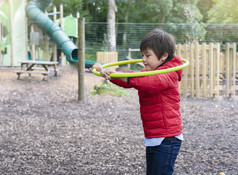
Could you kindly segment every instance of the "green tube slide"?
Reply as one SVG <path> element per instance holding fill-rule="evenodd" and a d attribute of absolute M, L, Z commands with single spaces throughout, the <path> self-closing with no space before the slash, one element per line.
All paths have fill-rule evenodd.
<path fill-rule="evenodd" d="M 26 14 L 28 18 L 35 22 L 38 27 L 39 27 L 50 36 L 53 40 L 58 46 L 60 48 L 61 48 L 66 57 L 69 62 L 74 63 L 78 62 L 78 48 L 63 31 L 60 27 L 53 22 L 50 18 L 43 13 L 43 11 L 48 5 L 52 3 L 52 0 L 32 0 L 32 1 L 28 3 L 25 10 L 26 10 Z"/>

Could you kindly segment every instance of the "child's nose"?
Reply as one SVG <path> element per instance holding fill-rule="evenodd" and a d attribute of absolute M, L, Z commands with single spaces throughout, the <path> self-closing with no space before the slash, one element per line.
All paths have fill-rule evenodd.
<path fill-rule="evenodd" d="M 142 58 L 143 63 L 144 62 L 146 61 L 146 57 L 144 55 Z"/>

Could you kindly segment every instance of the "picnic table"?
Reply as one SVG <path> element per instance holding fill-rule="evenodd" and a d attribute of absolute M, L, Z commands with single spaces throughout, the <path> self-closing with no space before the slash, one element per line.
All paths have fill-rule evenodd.
<path fill-rule="evenodd" d="M 58 62 L 50 61 L 40 61 L 27 60 L 23 61 L 20 61 L 21 65 L 21 69 L 14 72 L 16 72 L 18 76 L 18 79 L 20 79 L 20 75 L 25 73 L 29 74 L 30 77 L 31 75 L 32 74 L 40 74 L 44 75 L 43 79 L 44 81 L 46 76 L 47 77 L 53 70 L 54 76 L 57 76 L 57 71 L 58 73 L 57 66 Z"/>

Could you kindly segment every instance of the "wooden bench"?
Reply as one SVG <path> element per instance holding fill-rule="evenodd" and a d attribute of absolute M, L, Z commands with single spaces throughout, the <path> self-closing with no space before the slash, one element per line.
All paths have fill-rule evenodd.
<path fill-rule="evenodd" d="M 42 71 L 46 69 L 45 68 L 39 67 L 32 67 L 31 70 L 38 70 Z M 56 67 L 56 69 L 53 69 L 49 67 L 49 69 L 48 67 L 49 72 L 53 71 L 57 73 L 59 71 Z M 56 75 L 57 75 L 57 74 L 56 73 Z"/>
<path fill-rule="evenodd" d="M 34 70 L 45 70 L 45 68 L 39 67 L 34 67 L 30 69 Z"/>
<path fill-rule="evenodd" d="M 18 73 L 16 74 L 18 75 L 18 79 L 20 79 L 20 75 L 25 73 L 29 74 L 30 77 L 32 73 L 33 74 L 40 74 L 44 75 L 43 80 L 45 80 L 45 77 L 49 75 L 52 72 L 54 72 L 54 75 L 57 76 L 58 68 L 57 70 L 56 66 L 58 63 L 59 62 L 44 61 L 40 61 L 24 60 L 26 61 L 21 61 L 21 69 L 14 72 Z"/>
<path fill-rule="evenodd" d="M 43 80 L 45 80 L 45 77 L 49 75 L 50 73 L 51 72 L 39 71 L 30 71 L 22 70 L 19 70 L 15 71 L 17 74 L 18 75 L 18 79 L 20 79 L 20 75 L 24 73 L 28 73 L 29 75 L 30 77 L 31 75 L 32 74 L 40 74 L 44 75 Z"/>

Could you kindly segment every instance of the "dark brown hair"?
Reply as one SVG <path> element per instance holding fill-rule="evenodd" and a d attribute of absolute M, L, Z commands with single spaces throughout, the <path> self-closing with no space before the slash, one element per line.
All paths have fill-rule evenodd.
<path fill-rule="evenodd" d="M 140 51 L 143 52 L 147 50 L 148 48 L 153 50 L 153 51 L 158 58 L 159 59 L 163 56 L 166 51 L 168 54 L 168 58 L 172 56 L 173 55 L 175 51 L 175 47 L 176 43 L 174 37 L 170 34 L 162 30 L 158 29 L 154 29 L 143 38 L 140 45 Z"/>

